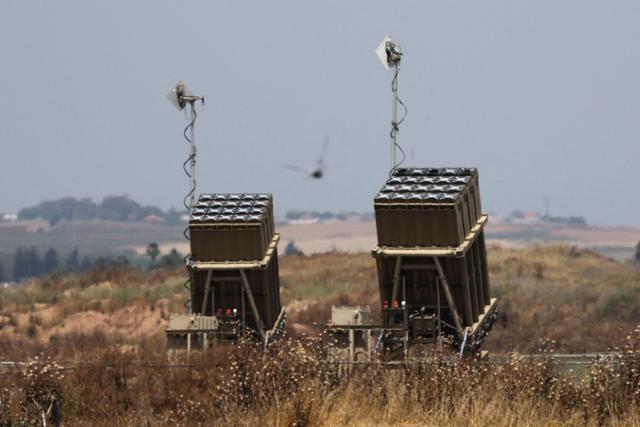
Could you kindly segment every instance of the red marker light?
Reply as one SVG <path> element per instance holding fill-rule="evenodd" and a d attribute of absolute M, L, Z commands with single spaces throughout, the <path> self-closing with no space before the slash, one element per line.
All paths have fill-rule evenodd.
<path fill-rule="evenodd" d="M 232 314 L 232 311 L 229 307 L 226 311 L 226 315 L 229 316 L 233 315 Z"/>
<path fill-rule="evenodd" d="M 398 300 L 394 300 L 392 303 L 392 308 L 399 308 L 399 304 Z"/>

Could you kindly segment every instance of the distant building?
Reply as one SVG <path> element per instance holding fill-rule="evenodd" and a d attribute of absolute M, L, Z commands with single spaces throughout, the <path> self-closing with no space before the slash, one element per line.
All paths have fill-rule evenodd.
<path fill-rule="evenodd" d="M 363 220 L 363 216 L 361 214 L 352 212 L 346 214 L 345 221 L 350 222 L 359 222 Z"/>
<path fill-rule="evenodd" d="M 318 218 L 312 213 L 304 213 L 298 218 L 289 222 L 292 224 L 311 224 L 319 222 Z"/>
<path fill-rule="evenodd" d="M 374 215 L 373 212 L 364 213 L 352 212 L 338 212 L 336 213 L 328 211 L 321 212 L 313 211 L 296 211 L 288 211 L 284 218 L 280 218 L 279 220 L 283 224 L 308 224 L 321 223 L 344 222 L 353 222 L 370 221 L 374 219 Z"/>
<path fill-rule="evenodd" d="M 18 216 L 17 214 L 9 213 L 2 213 L 4 214 L 0 214 L 0 221 L 3 222 L 13 222 L 18 220 Z"/>
<path fill-rule="evenodd" d="M 155 223 L 164 223 L 165 221 L 165 219 L 159 216 L 154 214 L 152 214 L 145 216 L 143 219 L 144 222 Z"/>
<path fill-rule="evenodd" d="M 539 212 L 531 211 L 526 211 L 518 215 L 512 215 L 513 222 L 517 224 L 536 224 L 541 222 L 541 216 Z"/>

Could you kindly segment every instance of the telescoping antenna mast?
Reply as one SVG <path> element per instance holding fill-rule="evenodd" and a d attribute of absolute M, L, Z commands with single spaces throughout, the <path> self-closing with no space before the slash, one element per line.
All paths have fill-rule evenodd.
<path fill-rule="evenodd" d="M 403 158 L 400 163 L 404 160 L 404 152 L 401 147 L 397 144 L 397 134 L 399 129 L 399 125 L 403 122 L 405 117 L 398 121 L 397 116 L 397 111 L 398 103 L 404 108 L 405 116 L 407 111 L 405 105 L 398 97 L 398 78 L 400 62 L 403 54 L 399 45 L 392 39 L 388 34 L 374 51 L 382 63 L 386 70 L 393 70 L 392 91 L 392 114 L 390 138 L 391 142 L 390 152 L 391 156 L 391 172 L 400 165 L 396 161 L 396 148 L 401 151 Z"/>
<path fill-rule="evenodd" d="M 182 81 L 178 81 L 174 87 L 167 93 L 167 99 L 175 106 L 178 111 L 183 111 L 186 106 L 189 106 L 189 111 L 190 115 L 189 122 L 182 133 L 189 144 L 189 155 L 183 164 L 183 170 L 190 180 L 190 186 L 189 191 L 182 201 L 189 214 L 194 206 L 196 187 L 196 178 L 195 171 L 197 150 L 195 144 L 195 123 L 197 116 L 195 106 L 196 102 L 200 102 L 204 105 L 204 97 L 193 95 L 187 87 Z M 191 298 L 184 304 L 191 315 L 192 309 Z M 189 226 L 187 226 L 183 233 L 186 239 L 190 240 Z M 190 289 L 191 283 L 191 275 L 184 284 L 185 288 Z M 191 254 L 185 256 L 185 262 L 190 262 Z"/>
<path fill-rule="evenodd" d="M 174 87 L 167 93 L 167 99 L 175 106 L 178 111 L 183 111 L 186 106 L 189 106 L 190 117 L 188 125 L 184 129 L 183 134 L 189 145 L 189 155 L 183 164 L 183 168 L 190 181 L 190 189 L 183 202 L 186 209 L 190 212 L 194 204 L 196 187 L 196 180 L 195 171 L 197 150 L 195 144 L 195 123 L 197 116 L 195 108 L 195 103 L 200 102 L 204 105 L 204 97 L 193 95 L 187 87 L 182 81 L 178 81 Z"/>

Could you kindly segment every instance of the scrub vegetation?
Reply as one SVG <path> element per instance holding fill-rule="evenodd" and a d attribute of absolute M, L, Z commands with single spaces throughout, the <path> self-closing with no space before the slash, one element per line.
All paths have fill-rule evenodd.
<path fill-rule="evenodd" d="M 434 354 L 423 362 L 392 370 L 375 366 L 342 372 L 323 357 L 331 343 L 320 334 L 332 304 L 378 304 L 374 262 L 368 254 L 333 254 L 281 257 L 282 298 L 288 308 L 288 335 L 266 356 L 253 343 L 240 343 L 208 353 L 170 359 L 165 355 L 163 332 L 171 312 L 180 312 L 186 296 L 183 269 L 145 272 L 131 268 L 103 268 L 76 275 L 51 276 L 32 280 L 19 287 L 0 290 L 0 359 L 20 363 L 0 366 L 0 425 L 42 424 L 42 416 L 50 422 L 61 416 L 64 425 L 461 425 L 567 425 L 640 424 L 640 331 L 635 328 L 640 314 L 640 269 L 567 246 L 538 247 L 522 250 L 488 247 L 492 291 L 499 299 L 501 314 L 483 349 L 491 351 L 488 361 L 451 359 L 451 355 Z M 574 373 L 555 365 L 552 353 L 620 350 L 621 354 L 616 360 L 595 362 Z M 491 354 L 499 354 L 506 364 L 491 364 Z M 536 360 L 518 357 L 522 353 L 540 353 Z"/>

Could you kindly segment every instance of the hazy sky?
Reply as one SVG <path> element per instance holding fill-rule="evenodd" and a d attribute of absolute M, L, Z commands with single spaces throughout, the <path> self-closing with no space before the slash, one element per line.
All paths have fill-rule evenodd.
<path fill-rule="evenodd" d="M 480 171 L 483 206 L 487 211 L 508 212 L 516 208 L 542 210 L 544 196 L 549 195 L 552 215 L 584 215 L 592 223 L 640 225 L 639 169 L 640 147 L 640 1 L 627 1 L 373 1 L 289 2 L 185 1 L 92 2 L 3 0 L 0 4 L 0 78 L 4 87 L 0 102 L 0 211 L 12 211 L 40 201 L 69 195 L 97 199 L 112 194 L 127 194 L 138 201 L 165 207 L 180 205 L 187 183 L 180 168 L 188 147 L 181 135 L 185 120 L 163 97 L 178 78 L 208 98 L 197 125 L 199 192 L 273 192 L 277 214 L 291 209 L 372 210 L 372 199 L 387 175 L 390 108 L 390 77 L 372 51 L 389 31 L 405 51 L 399 85 L 400 94 L 410 110 L 398 138 L 407 151 L 415 150 L 415 166 L 478 166 Z M 320 152 L 324 135 L 330 136 L 326 180 L 310 181 L 282 167 L 283 162 L 313 167 Z"/>

